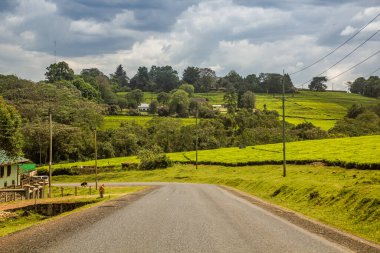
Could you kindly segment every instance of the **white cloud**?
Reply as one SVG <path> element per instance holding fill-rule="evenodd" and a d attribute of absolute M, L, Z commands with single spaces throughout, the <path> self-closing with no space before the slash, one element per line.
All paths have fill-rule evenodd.
<path fill-rule="evenodd" d="M 377 7 L 373 7 L 367 8 L 357 14 L 353 17 L 353 20 L 360 21 L 365 19 L 374 18 L 380 11 L 380 6 L 375 6 Z"/>
<path fill-rule="evenodd" d="M 353 27 L 349 25 L 349 26 L 346 27 L 340 34 L 341 36 L 345 36 L 353 34 L 356 30 L 357 29 Z"/>

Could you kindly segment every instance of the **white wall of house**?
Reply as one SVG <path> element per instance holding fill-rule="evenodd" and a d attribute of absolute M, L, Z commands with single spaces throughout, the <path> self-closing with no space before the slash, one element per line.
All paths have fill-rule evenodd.
<path fill-rule="evenodd" d="M 17 164 L 7 165 L 9 164 L 0 164 L 0 188 L 2 188 L 8 186 L 15 185 L 18 183 L 20 183 L 20 178 L 17 172 Z M 18 179 L 17 181 L 17 177 L 19 177 Z"/>

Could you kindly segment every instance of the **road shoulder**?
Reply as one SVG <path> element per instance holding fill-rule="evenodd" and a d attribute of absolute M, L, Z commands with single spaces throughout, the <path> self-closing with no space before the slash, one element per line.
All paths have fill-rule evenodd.
<path fill-rule="evenodd" d="M 234 195 L 246 200 L 251 203 L 262 208 L 267 211 L 288 221 L 293 224 L 319 236 L 324 238 L 332 242 L 343 246 L 355 252 L 370 253 L 380 253 L 380 245 L 374 243 L 331 227 L 306 217 L 300 214 L 293 211 L 268 202 L 256 197 L 228 186 L 218 186 L 221 188 L 233 194 Z"/>

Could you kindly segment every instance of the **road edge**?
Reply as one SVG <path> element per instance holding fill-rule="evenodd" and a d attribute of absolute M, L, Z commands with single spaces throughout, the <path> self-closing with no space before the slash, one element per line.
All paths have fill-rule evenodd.
<path fill-rule="evenodd" d="M 69 235 L 73 230 L 77 231 L 104 218 L 109 214 L 118 210 L 138 200 L 161 187 L 159 186 L 150 186 L 145 189 L 102 202 L 87 209 L 76 212 L 74 212 L 41 224 L 37 224 L 22 230 L 0 237 L 0 253 L 4 252 L 8 253 L 17 252 L 40 252 L 46 249 L 49 244 L 59 241 L 66 235 Z"/>
<path fill-rule="evenodd" d="M 329 226 L 320 222 L 311 219 L 301 214 L 289 209 L 276 205 L 257 197 L 228 186 L 218 185 L 218 187 L 231 193 L 236 196 L 246 200 L 251 203 L 275 215 L 284 219 L 293 224 L 306 230 L 310 232 L 326 239 L 329 241 L 340 245 L 356 252 L 363 253 L 380 253 L 380 245 L 374 243 L 367 240 Z"/>

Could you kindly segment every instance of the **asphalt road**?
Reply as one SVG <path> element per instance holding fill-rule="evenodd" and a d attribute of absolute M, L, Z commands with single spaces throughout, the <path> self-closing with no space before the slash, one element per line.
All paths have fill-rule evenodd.
<path fill-rule="evenodd" d="M 166 184 L 142 198 L 130 204 L 81 230 L 80 233 L 73 233 L 47 248 L 45 252 L 156 252 L 229 252 L 279 252 L 283 253 L 290 252 L 294 253 L 299 252 L 305 253 L 310 252 L 323 253 L 336 252 L 350 252 L 345 249 L 279 218 L 256 206 L 218 187 L 210 185 L 182 184 Z M 113 208 L 112 205 L 100 208 Z"/>

